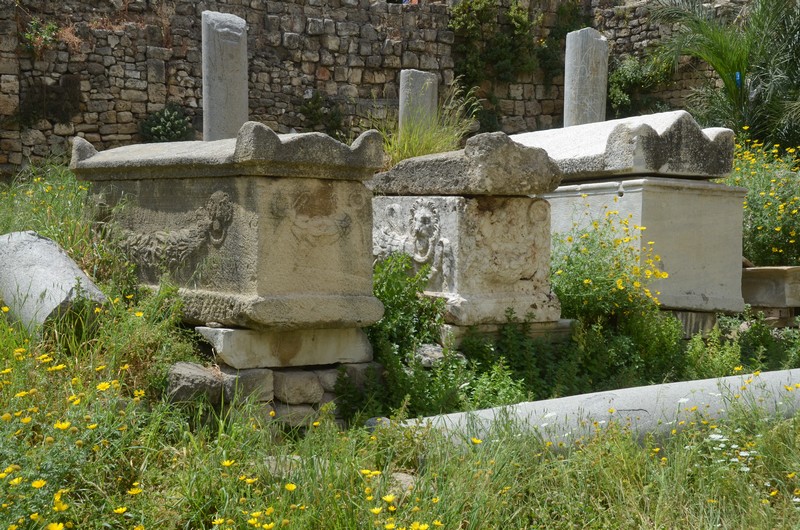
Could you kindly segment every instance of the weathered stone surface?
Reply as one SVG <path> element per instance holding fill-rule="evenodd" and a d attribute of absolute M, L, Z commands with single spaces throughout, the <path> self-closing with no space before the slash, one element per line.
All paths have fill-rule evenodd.
<path fill-rule="evenodd" d="M 661 258 L 661 265 L 670 277 L 653 281 L 649 289 L 662 292 L 658 297 L 664 308 L 704 312 L 741 312 L 744 308 L 741 285 L 742 203 L 746 190 L 719 184 L 667 178 L 645 178 L 563 186 L 553 193 L 541 195 L 550 203 L 553 237 L 572 231 L 575 222 L 578 227 L 590 225 L 593 220 L 602 221 L 609 210 L 618 210 L 621 218 L 629 218 L 629 224 L 647 227 L 639 246 L 653 240 L 655 251 Z"/>
<path fill-rule="evenodd" d="M 203 140 L 210 141 L 236 137 L 241 126 L 248 120 L 248 74 L 247 51 L 247 25 L 245 20 L 234 15 L 208 11 L 202 11 L 202 57 L 203 121 Z"/>
<path fill-rule="evenodd" d="M 321 385 L 326 393 L 333 392 L 335 391 L 335 387 L 339 377 L 340 371 L 337 369 L 326 369 L 324 370 L 316 370 L 314 371 Z"/>
<path fill-rule="evenodd" d="M 629 427 L 642 438 L 649 434 L 668 436 L 672 430 L 698 420 L 699 413 L 704 420 L 722 420 L 732 411 L 740 410 L 742 406 L 759 408 L 768 416 L 779 414 L 788 417 L 796 413 L 800 405 L 800 392 L 787 392 L 786 388 L 800 384 L 800 369 L 701 380 L 639 387 L 524 403 L 472 412 L 451 414 L 428 418 L 425 423 L 448 431 L 454 438 L 465 440 L 476 437 L 489 444 L 493 424 L 498 421 L 502 426 L 512 421 L 518 428 L 538 433 L 544 441 L 569 443 L 593 434 L 598 427 L 612 422 Z"/>
<path fill-rule="evenodd" d="M 49 319 L 65 314 L 82 301 L 99 305 L 106 302 L 106 298 L 90 279 L 66 253 L 54 242 L 31 231 L 10 233 L 0 236 L 0 298 L 10 309 L 10 315 L 31 331 Z"/>
<path fill-rule="evenodd" d="M 250 122 L 242 127 L 237 139 L 212 142 L 185 142 L 129 146 L 98 153 L 86 142 L 78 138 L 74 140 L 72 167 L 80 179 L 93 181 L 99 201 L 113 207 L 123 196 L 128 201 L 118 220 L 118 233 L 130 258 L 138 264 L 141 281 L 154 285 L 166 269 L 181 288 L 186 320 L 197 325 L 213 321 L 225 326 L 259 329 L 318 329 L 365 326 L 380 319 L 383 307 L 372 294 L 371 224 L 371 194 L 359 180 L 366 178 L 382 163 L 382 146 L 378 132 L 365 132 L 349 147 L 319 133 L 277 136 L 268 127 Z"/>
<path fill-rule="evenodd" d="M 561 171 L 544 150 L 521 146 L 504 133 L 497 132 L 477 135 L 468 140 L 464 150 L 412 158 L 400 162 L 387 172 L 378 174 L 368 184 L 377 195 L 491 195 L 524 196 L 555 190 L 561 179 Z"/>
<path fill-rule="evenodd" d="M 271 368 L 365 362 L 372 361 L 372 348 L 364 332 L 358 328 L 276 331 L 199 327 L 195 329 L 213 346 L 216 356 L 230 366 L 238 369 L 251 368 Z"/>
<path fill-rule="evenodd" d="M 199 399 L 205 399 L 211 404 L 215 406 L 220 403 L 223 393 L 223 380 L 222 373 L 216 369 L 186 362 L 178 362 L 169 369 L 167 395 L 171 402 L 184 402 Z"/>
<path fill-rule="evenodd" d="M 800 307 L 800 267 L 750 267 L 742 270 L 742 293 L 745 303 L 757 307 L 779 308 Z"/>
<path fill-rule="evenodd" d="M 258 402 L 268 402 L 273 400 L 273 374 L 272 370 L 259 368 L 241 370 L 224 365 L 220 365 L 220 370 L 223 380 L 223 397 L 226 403 L 251 399 Z"/>
<path fill-rule="evenodd" d="M 325 392 L 316 375 L 313 371 L 292 370 L 274 371 L 274 397 L 284 403 L 289 405 L 310 404 L 318 404 Z"/>
<path fill-rule="evenodd" d="M 437 363 L 444 359 L 444 351 L 442 346 L 437 344 L 422 344 L 415 350 L 414 354 L 416 359 L 419 360 L 421 365 L 426 368 L 431 368 Z"/>
<path fill-rule="evenodd" d="M 290 427 L 300 427 L 309 425 L 317 415 L 317 411 L 310 405 L 300 404 L 302 405 L 291 405 L 279 402 L 274 402 L 274 409 L 276 414 L 275 418 Z"/>
<path fill-rule="evenodd" d="M 164 179 L 241 176 L 292 177 L 314 179 L 366 180 L 383 164 L 383 148 L 380 133 L 371 129 L 359 136 L 349 147 L 322 133 L 285 134 L 279 135 L 263 124 L 248 121 L 239 131 L 237 138 L 207 142 L 186 142 L 143 144 L 120 147 L 98 153 L 89 143 L 80 138 L 74 138 L 71 167 L 81 178 L 92 181 L 150 179 Z"/>
<path fill-rule="evenodd" d="M 567 34 L 566 41 L 564 90 L 564 127 L 605 121 L 606 103 L 609 49 L 607 40 L 600 32 L 593 28 L 584 28 Z"/>
<path fill-rule="evenodd" d="M 522 197 L 479 197 L 475 198 L 430 196 L 412 197 L 374 197 L 373 202 L 375 217 L 373 236 L 375 257 L 382 258 L 396 251 L 410 254 L 416 269 L 429 264 L 430 273 L 427 291 L 446 300 L 447 307 L 446 322 L 458 325 L 498 324 L 506 321 L 505 311 L 510 307 L 519 315 L 533 314 L 533 321 L 554 321 L 559 319 L 560 306 L 549 285 L 550 249 L 550 207 L 545 200 Z"/>
<path fill-rule="evenodd" d="M 405 69 L 400 71 L 399 114 L 399 134 L 412 134 L 436 123 L 438 112 L 438 74 L 411 69 Z"/>
<path fill-rule="evenodd" d="M 512 140 L 526 146 L 543 148 L 563 173 L 563 182 L 596 179 L 603 177 L 644 175 L 681 177 L 691 179 L 710 179 L 729 173 L 732 168 L 734 135 L 731 130 L 720 128 L 702 129 L 686 111 L 676 111 L 556 129 L 511 135 Z"/>

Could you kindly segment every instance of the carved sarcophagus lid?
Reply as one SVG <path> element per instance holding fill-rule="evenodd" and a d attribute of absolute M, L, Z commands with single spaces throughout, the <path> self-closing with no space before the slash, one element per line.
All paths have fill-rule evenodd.
<path fill-rule="evenodd" d="M 403 160 L 388 171 L 377 175 L 367 184 L 378 195 L 400 195 L 404 196 L 419 195 L 462 196 L 525 196 L 552 191 L 557 187 L 561 179 L 561 172 L 559 168 L 543 149 L 524 146 L 514 142 L 504 132 L 478 134 L 468 140 L 463 150 L 417 157 Z"/>
<path fill-rule="evenodd" d="M 180 287 L 187 322 L 264 329 L 292 329 L 358 327 L 377 321 L 382 315 L 382 304 L 372 296 L 372 219 L 371 194 L 363 184 L 383 162 L 382 139 L 376 131 L 365 132 L 349 147 L 321 133 L 278 135 L 262 124 L 247 122 L 241 129 L 237 138 L 210 142 L 183 142 L 126 146 L 99 153 L 87 142 L 76 137 L 71 166 L 79 178 L 93 182 L 96 197 L 108 207 L 118 207 L 112 232 L 138 266 L 142 282 L 155 285 L 165 272 Z"/>
<path fill-rule="evenodd" d="M 658 176 L 695 179 L 712 179 L 731 172 L 734 152 L 734 134 L 730 129 L 720 128 L 702 129 L 686 111 L 674 111 L 636 117 L 512 135 L 510 139 L 522 145 L 544 149 L 563 172 L 564 183 L 624 176 Z"/>

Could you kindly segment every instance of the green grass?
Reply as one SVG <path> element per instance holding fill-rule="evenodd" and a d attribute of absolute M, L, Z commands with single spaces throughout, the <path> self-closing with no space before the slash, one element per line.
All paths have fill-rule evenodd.
<path fill-rule="evenodd" d="M 59 530 L 63 528 L 98 529 L 299 528 L 367 529 L 604 528 L 793 528 L 800 524 L 800 420 L 769 417 L 746 408 L 722 422 L 698 413 L 668 436 L 641 440 L 623 425 L 605 424 L 575 444 L 555 446 L 507 421 L 478 441 L 470 431 L 453 437 L 425 427 L 382 426 L 373 432 L 360 428 L 342 430 L 325 409 L 307 432 L 286 431 L 255 403 L 222 413 L 200 403 L 176 408 L 159 397 L 167 364 L 193 356 L 192 337 L 178 327 L 179 306 L 169 285 L 156 294 L 135 292 L 114 273 L 99 278 L 112 302 L 100 308 L 87 307 L 99 325 L 77 328 L 64 320 L 33 336 L 15 326 L 0 311 L 0 528 Z M 71 186 L 68 172 L 49 168 L 52 190 L 34 177 L 1 191 L 18 212 L 3 218 L 30 219 L 13 227 L 45 230 L 63 244 L 78 231 L 82 244 L 69 247 L 80 263 L 95 263 L 76 254 L 92 249 L 100 262 L 129 267 L 90 232 L 77 230 L 85 222 L 82 201 L 86 190 Z M 64 194 L 49 212 L 39 203 L 55 190 L 74 190 L 73 200 Z M 398 479 L 410 477 L 411 490 Z M 98 267 L 92 274 L 114 268 Z"/>

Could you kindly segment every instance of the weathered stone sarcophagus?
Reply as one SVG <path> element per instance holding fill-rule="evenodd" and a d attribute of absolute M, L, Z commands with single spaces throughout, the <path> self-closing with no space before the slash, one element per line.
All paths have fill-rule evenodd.
<path fill-rule="evenodd" d="M 555 190 L 562 174 L 544 151 L 515 144 L 503 133 L 489 133 L 476 136 L 468 140 L 464 150 L 409 159 L 378 175 L 369 184 L 376 195 L 372 202 L 375 213 L 374 252 L 379 259 L 393 252 L 405 252 L 411 256 L 416 267 L 431 266 L 427 293 L 446 299 L 446 322 L 463 330 L 470 326 L 498 325 L 507 322 L 506 310 L 511 307 L 520 318 L 530 314 L 534 323 L 559 323 L 560 305 L 549 284 L 550 252 L 550 209 L 547 201 L 530 197 L 534 194 Z"/>
<path fill-rule="evenodd" d="M 97 153 L 88 142 L 75 138 L 72 167 L 79 178 L 93 182 L 93 190 L 107 207 L 120 207 L 115 216 L 115 230 L 130 258 L 137 263 L 142 283 L 154 285 L 165 272 L 179 285 L 186 322 L 210 327 L 200 330 L 218 347 L 218 355 L 235 368 L 290 366 L 371 360 L 371 350 L 360 329 L 382 318 L 382 305 L 372 294 L 372 195 L 363 183 L 382 164 L 382 141 L 377 131 L 365 132 L 349 147 L 319 133 L 278 135 L 262 124 L 247 122 L 236 138 L 216 141 L 134 145 Z M 235 344 L 236 354 L 226 355 L 224 344 Z M 329 348 L 331 340 L 340 347 Z"/>
<path fill-rule="evenodd" d="M 569 232 L 575 226 L 589 226 L 593 221 L 602 220 L 606 211 L 616 210 L 631 222 L 648 228 L 643 241 L 652 240 L 670 277 L 653 281 L 652 288 L 661 291 L 659 298 L 664 308 L 678 311 L 699 312 L 713 316 L 715 312 L 736 312 L 744 309 L 741 288 L 742 203 L 746 190 L 708 181 L 731 172 L 734 149 L 734 136 L 732 130 L 720 128 L 702 129 L 686 111 L 677 111 L 550 130 L 512 135 L 511 139 L 523 145 L 544 149 L 564 174 L 562 184 L 555 192 L 541 194 L 552 206 L 552 226 L 554 234 Z"/>

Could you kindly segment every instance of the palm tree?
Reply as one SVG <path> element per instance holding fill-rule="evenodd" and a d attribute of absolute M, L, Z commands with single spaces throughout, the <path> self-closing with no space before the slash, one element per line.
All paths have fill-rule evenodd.
<path fill-rule="evenodd" d="M 717 16 L 710 4 L 701 0 L 656 0 L 652 12 L 653 20 L 660 23 L 677 24 L 679 29 L 660 43 L 656 54 L 676 65 L 680 56 L 688 56 L 705 61 L 716 73 L 721 81 L 722 87 L 709 86 L 697 90 L 689 100 L 690 110 L 701 121 L 709 125 L 725 126 L 738 130 L 748 125 L 752 136 L 769 142 L 796 146 L 800 140 L 800 56 L 796 51 L 800 43 L 800 0 L 753 0 L 737 14 Z"/>

